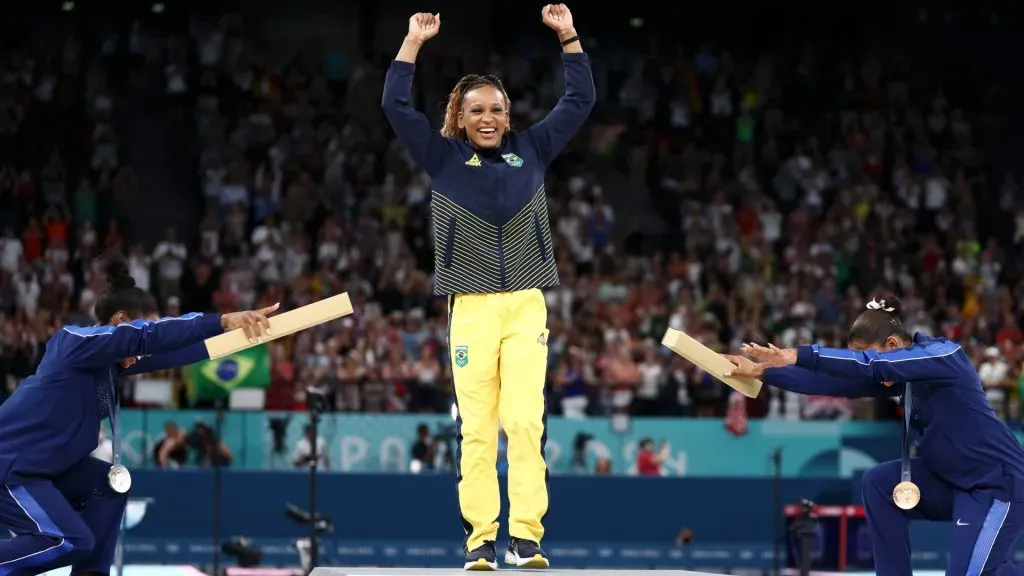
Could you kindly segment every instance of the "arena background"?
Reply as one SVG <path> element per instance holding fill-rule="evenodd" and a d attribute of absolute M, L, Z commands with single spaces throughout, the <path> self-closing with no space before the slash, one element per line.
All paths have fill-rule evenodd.
<path fill-rule="evenodd" d="M 393 167 L 392 135 L 373 106 L 378 77 L 400 42 L 411 12 L 441 11 L 442 31 L 427 53 L 445 81 L 462 66 L 493 66 L 492 53 L 532 63 L 555 92 L 517 90 L 541 111 L 557 97 L 556 46 L 538 20 L 539 2 L 361 2 L 31 3 L 3 22 L 4 100 L 0 222 L 12 231 L 3 243 L 3 372 L 8 392 L 30 371 L 48 331 L 61 322 L 87 322 L 96 281 L 82 261 L 107 249 L 129 252 L 169 315 L 198 308 L 225 310 L 248 300 L 300 303 L 312 296 L 281 263 L 304 251 L 317 258 L 322 224 L 338 214 L 342 246 L 386 234 L 395 214 L 374 203 Z M 919 255 L 938 234 L 937 258 L 951 267 L 976 257 L 971 273 L 943 298 L 961 313 L 953 316 L 935 305 L 934 274 L 908 283 L 903 277 L 921 272 L 918 264 L 883 273 L 861 264 L 845 280 L 861 294 L 887 280 L 928 302 L 916 324 L 962 336 L 983 369 L 1004 371 L 991 396 L 1019 436 L 1022 302 L 1019 170 L 1024 131 L 1018 58 L 1024 49 L 1022 8 L 1013 2 L 674 3 L 577 1 L 569 4 L 598 72 L 600 99 L 587 130 L 552 168 L 553 194 L 567 223 L 581 202 L 587 215 L 615 213 L 614 223 L 589 221 L 589 235 L 564 239 L 579 309 L 618 291 L 660 290 L 680 280 L 652 265 L 670 251 L 687 251 L 693 219 L 680 206 L 721 206 L 704 161 L 704 186 L 685 203 L 668 188 L 688 142 L 729 159 L 765 142 L 759 127 L 772 124 L 770 109 L 799 124 L 779 137 L 784 161 L 793 160 L 804 137 L 827 135 L 826 147 L 857 148 L 834 133 L 844 114 L 884 110 L 898 124 L 910 108 L 928 115 L 937 99 L 966 114 L 975 161 L 964 161 L 964 144 L 939 133 L 930 140 L 942 160 L 912 166 L 925 181 L 945 168 L 946 186 L 969 163 L 967 192 L 950 192 L 937 207 L 921 202 L 901 253 Z M 552 506 L 545 545 L 557 567 L 677 568 L 750 574 L 772 572 L 774 528 L 782 506 L 807 498 L 823 506 L 814 545 L 817 568 L 870 570 L 871 560 L 859 511 L 859 474 L 873 463 L 898 457 L 899 423 L 892 405 L 859 402 L 840 405 L 769 395 L 738 408 L 719 386 L 682 381 L 691 396 L 657 394 L 622 421 L 614 396 L 630 387 L 603 380 L 601 365 L 613 347 L 598 343 L 583 356 L 595 371 L 584 419 L 555 415 L 549 420 Z M 252 381 L 238 360 L 125 382 L 125 459 L 137 471 L 124 553 L 137 576 L 159 572 L 143 565 L 193 565 L 206 572 L 239 563 L 220 544 L 247 537 L 262 551 L 260 566 L 298 566 L 295 543 L 309 528 L 285 515 L 288 504 L 308 509 L 309 477 L 290 462 L 308 419 L 307 386 L 322 384 L 314 369 L 317 342 L 266 351 L 266 382 Z M 332 384 L 330 409 L 319 424 L 331 467 L 319 474 L 318 510 L 331 518 L 334 530 L 322 538 L 321 565 L 458 566 L 462 555 L 453 476 L 444 470 L 410 473 L 410 455 L 420 424 L 438 446 L 447 441 L 451 424 L 442 376 L 428 383 L 434 393 L 417 396 L 413 382 L 386 383 L 363 356 Z M 209 85 L 207 75 L 227 85 L 235 72 L 224 57 L 203 61 L 216 27 L 228 38 L 245 37 L 276 88 L 291 68 L 324 76 L 334 98 L 345 158 L 325 157 L 345 174 L 305 240 L 262 254 L 256 215 L 255 183 L 273 180 L 259 154 L 240 159 L 245 202 L 254 212 L 235 241 L 227 233 L 239 221 L 212 158 L 235 137 L 240 111 L 253 104 Z M 365 255 L 327 269 L 334 288 L 362 290 L 356 307 L 374 304 L 387 324 L 376 336 L 411 349 L 408 362 L 422 362 L 417 345 L 437 325 L 437 304 L 416 289 L 397 290 L 377 271 L 382 261 Z M 825 301 L 837 314 L 801 326 L 795 304 L 817 302 L 818 276 L 766 312 L 773 322 L 713 326 L 725 347 L 746 336 L 837 341 L 854 297 L 847 292 Z M 653 79 L 680 60 L 721 64 L 727 52 L 740 64 L 723 140 L 706 103 L 716 75 L 704 79 L 683 120 L 672 115 L 672 93 Z M 209 426 L 233 458 L 220 474 L 200 464 L 161 469 L 155 460 L 168 421 L 191 433 Z M 758 130 L 752 144 L 732 134 L 758 62 L 774 54 L 780 91 L 754 99 Z M 893 83 L 909 86 L 911 104 L 890 109 L 859 83 L 874 61 L 907 63 Z M 914 568 L 943 570 L 947 527 L 914 526 Z M 614 314 L 574 311 L 561 329 L 602 339 L 624 330 Z M 647 116 L 621 94 L 637 58 L 644 62 L 654 110 Z M 638 442 L 647 437 L 668 447 L 660 478 L 635 476 Z M 415 205 L 399 227 L 416 269 L 429 247 Z M 871 176 L 895 203 L 905 199 L 893 177 L 895 137 L 883 130 L 881 177 Z M 237 273 L 238 245 L 250 243 L 257 288 L 205 284 Z M 788 202 L 775 174 L 758 165 L 762 193 L 790 215 L 801 201 Z M 286 101 L 266 98 L 276 125 L 292 127 Z M 850 174 L 833 174 L 820 216 Z M 552 405 L 569 396 L 556 387 L 560 366 L 552 359 Z M 216 412 L 215 389 L 243 391 Z M 738 215 L 750 197 L 723 186 Z M 321 344 L 354 328 L 338 325 L 315 336 Z M 854 100 L 841 100 L 843 75 L 854 77 Z M 674 378 L 669 358 L 657 356 L 665 372 L 660 391 Z M 788 239 L 784 231 L 777 254 L 811 238 Z M 694 287 L 703 301 L 714 283 L 703 277 Z M 647 339 L 662 325 L 648 317 L 642 324 Z M 320 156 L 337 135 L 328 134 L 311 152 Z M 211 96 L 220 98 L 213 120 L 203 109 Z M 297 175 L 286 170 L 277 186 L 287 188 Z M 953 226 L 933 225 L 936 213 L 953 219 Z M 617 268 L 638 267 L 646 273 L 619 276 Z M 644 338 L 626 337 L 643 357 Z M 866 248 L 875 229 L 857 230 Z M 582 288 L 587 279 L 613 293 Z M 609 244 L 623 253 L 603 261 Z M 326 189 L 329 173 L 312 175 Z M 399 187 L 415 178 L 405 169 Z"/>

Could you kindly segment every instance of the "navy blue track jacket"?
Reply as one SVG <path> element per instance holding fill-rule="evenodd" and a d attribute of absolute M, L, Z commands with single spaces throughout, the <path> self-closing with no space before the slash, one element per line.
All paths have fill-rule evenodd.
<path fill-rule="evenodd" d="M 962 491 L 984 491 L 1003 501 L 1024 502 L 1024 449 L 1010 429 L 996 415 L 987 399 L 971 360 L 958 343 L 942 338 L 935 338 L 917 334 L 911 346 L 890 352 L 863 351 L 805 346 L 799 347 L 796 366 L 766 369 L 763 378 L 765 384 L 803 394 L 843 397 L 869 397 L 902 395 L 905 383 L 913 384 L 913 406 L 909 407 L 912 427 L 919 433 L 918 456 L 932 473 Z"/>
<path fill-rule="evenodd" d="M 114 326 L 64 327 L 50 338 L 36 373 L 23 381 L 10 398 L 0 406 L 0 485 L 15 484 L 30 478 L 48 478 L 59 474 L 90 454 L 97 446 L 101 420 L 107 416 L 106 402 L 117 402 L 112 395 L 116 376 L 151 372 L 192 363 L 208 357 L 203 340 L 221 333 L 220 315 L 196 313 L 154 321 L 139 320 Z M 133 357 L 142 357 L 128 369 L 121 369 L 119 361 Z"/>
<path fill-rule="evenodd" d="M 596 92 L 588 57 L 585 53 L 562 53 L 566 91 L 548 115 L 525 130 L 506 133 L 498 149 L 478 150 L 467 140 L 443 137 L 412 104 L 412 86 L 415 64 L 394 60 L 387 73 L 382 98 L 382 107 L 389 122 L 411 157 L 431 177 L 431 207 L 435 254 L 435 295 L 507 292 L 558 285 L 559 279 L 553 251 L 545 191 L 545 173 L 548 167 L 584 124 L 596 101 Z"/>

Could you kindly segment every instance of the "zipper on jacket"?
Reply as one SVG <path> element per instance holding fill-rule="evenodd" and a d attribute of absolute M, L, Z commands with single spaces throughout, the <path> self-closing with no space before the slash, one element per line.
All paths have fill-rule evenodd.
<path fill-rule="evenodd" d="M 454 216 L 449 219 L 448 237 L 446 239 L 444 250 L 444 256 L 443 265 L 446 269 L 451 267 L 454 253 L 454 248 L 457 222 Z"/>
<path fill-rule="evenodd" d="M 506 270 L 506 266 L 503 241 L 503 225 L 499 224 L 497 233 L 500 285 L 502 292 L 507 291 Z M 500 180 L 501 184 L 498 187 L 498 208 L 499 217 L 503 215 L 503 194 L 506 184 L 505 180 Z"/>
<path fill-rule="evenodd" d="M 542 261 L 546 262 L 548 258 L 540 217 L 536 210 L 533 212 L 534 220 L 535 234 L 541 258 Z"/>
<path fill-rule="evenodd" d="M 506 274 L 505 259 L 503 241 L 503 225 L 498 225 L 498 253 L 499 265 L 500 285 L 503 292 L 507 290 L 506 283 Z"/>

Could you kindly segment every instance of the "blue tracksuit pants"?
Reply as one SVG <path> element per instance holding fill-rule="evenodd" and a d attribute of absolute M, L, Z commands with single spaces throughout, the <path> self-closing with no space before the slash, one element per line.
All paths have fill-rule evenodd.
<path fill-rule="evenodd" d="M 911 511 L 904 511 L 896 507 L 892 499 L 892 491 L 900 479 L 900 461 L 890 461 L 870 469 L 863 478 L 863 497 L 871 538 L 876 575 L 881 576 L 911 576 L 909 520 L 949 521 L 952 532 L 946 574 L 950 576 L 967 576 L 1024 574 L 1024 566 L 1011 562 L 1011 553 L 1024 528 L 1024 503 L 1003 502 L 984 492 L 967 492 L 956 489 L 930 472 L 919 459 L 912 459 L 911 474 L 921 493 L 921 503 Z"/>
<path fill-rule="evenodd" d="M 37 479 L 0 487 L 0 523 L 15 534 L 14 538 L 0 542 L 0 576 L 37 574 L 71 564 L 73 574 L 91 572 L 107 574 L 110 570 L 128 495 L 114 493 L 108 485 L 107 474 L 111 464 L 94 458 L 88 457 L 54 479 Z"/>

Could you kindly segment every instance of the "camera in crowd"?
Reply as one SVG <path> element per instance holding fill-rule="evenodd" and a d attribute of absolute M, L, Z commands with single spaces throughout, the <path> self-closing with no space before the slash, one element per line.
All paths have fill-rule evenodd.
<path fill-rule="evenodd" d="M 197 422 L 188 434 L 186 438 L 186 445 L 190 448 L 197 451 L 202 452 L 208 449 L 211 444 L 217 441 L 215 433 L 212 427 L 208 424 L 204 422 Z"/>
<path fill-rule="evenodd" d="M 306 391 L 306 398 L 308 409 L 314 413 L 321 413 L 329 411 L 331 408 L 328 399 L 328 395 L 330 391 L 326 386 L 309 386 Z"/>
<path fill-rule="evenodd" d="M 433 438 L 435 461 L 435 466 L 438 470 L 445 471 L 452 471 L 456 470 L 455 456 L 458 431 L 456 424 L 440 424 L 437 428 L 436 432 Z"/>

